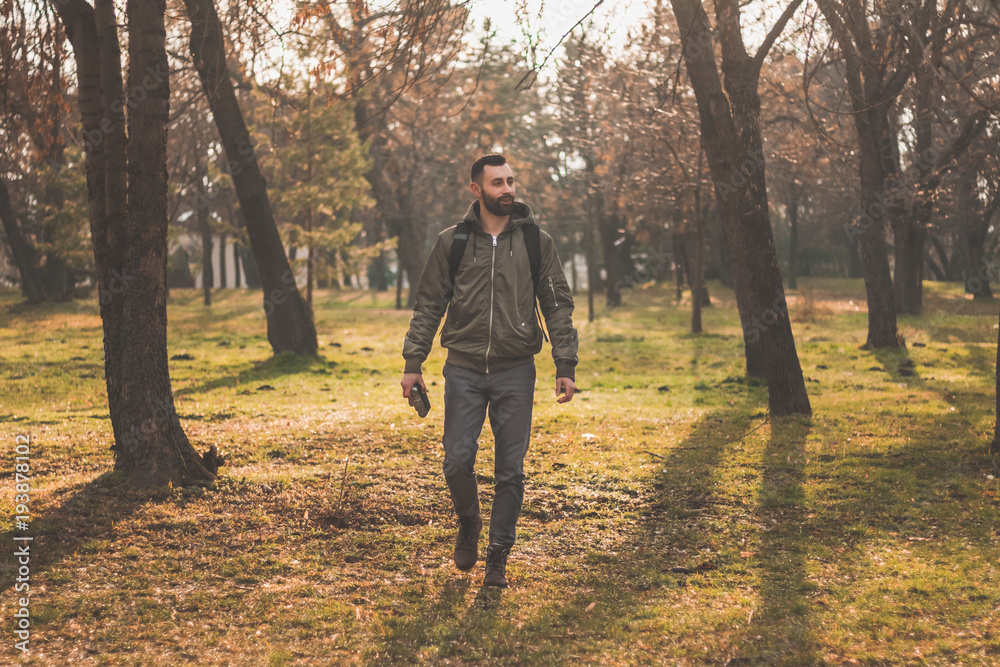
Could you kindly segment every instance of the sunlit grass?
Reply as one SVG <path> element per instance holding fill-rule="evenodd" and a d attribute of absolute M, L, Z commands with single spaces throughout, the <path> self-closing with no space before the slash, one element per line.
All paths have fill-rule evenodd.
<path fill-rule="evenodd" d="M 581 392 L 569 405 L 556 405 L 548 346 L 539 357 L 533 437 L 527 463 L 528 485 L 508 591 L 483 590 L 481 568 L 463 575 L 449 563 L 455 527 L 439 467 L 443 353 L 438 349 L 425 367 L 434 410 L 421 421 L 400 396 L 401 344 L 410 313 L 393 309 L 394 294 L 318 291 L 315 306 L 321 353 L 316 359 L 271 358 L 258 293 L 217 290 L 212 308 L 203 307 L 199 290 L 174 290 L 169 303 L 169 352 L 175 401 L 187 434 L 200 451 L 215 443 L 230 456 L 214 489 L 180 489 L 153 499 L 127 490 L 110 470 L 111 431 L 103 382 L 101 330 L 95 304 L 62 304 L 22 310 L 17 293 L 0 294 L 0 413 L 9 461 L 19 432 L 32 438 L 32 652 L 28 664 L 62 664 L 72 660 L 109 664 L 732 664 L 989 664 L 1000 660 L 997 470 L 986 444 L 992 434 L 996 303 L 973 303 L 955 286 L 928 283 L 925 315 L 899 319 L 907 350 L 865 353 L 864 291 L 860 281 L 808 280 L 787 294 L 799 354 L 814 412 L 813 418 L 767 419 L 766 388 L 743 377 L 741 330 L 731 291 L 713 283 L 702 336 L 689 334 L 689 302 L 675 303 L 671 288 L 655 287 L 627 293 L 624 306 L 589 323 L 579 307 Z M 479 463 L 484 507 L 492 498 L 492 439 L 486 426 Z M 1 537 L 4 571 L 13 572 L 10 532 Z M 8 619 L 17 597 L 8 583 L 0 607 Z M 0 496 L 0 510 L 13 515 L 13 491 Z M 17 655 L 11 640 L 1 649 L 6 660 Z"/>

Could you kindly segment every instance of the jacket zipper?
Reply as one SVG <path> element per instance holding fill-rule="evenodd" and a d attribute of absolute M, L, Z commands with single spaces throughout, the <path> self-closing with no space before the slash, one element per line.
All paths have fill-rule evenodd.
<path fill-rule="evenodd" d="M 489 373 L 489 354 L 491 350 L 492 340 L 493 315 L 494 309 L 494 285 L 495 269 L 497 241 L 497 236 L 492 236 L 493 248 L 491 266 L 491 293 L 489 321 L 488 340 L 488 344 L 486 352 L 486 372 Z"/>
<path fill-rule="evenodd" d="M 554 286 L 554 277 L 550 276 L 548 280 L 553 296 L 554 303 L 554 307 L 558 306 L 558 302 L 555 291 Z"/>

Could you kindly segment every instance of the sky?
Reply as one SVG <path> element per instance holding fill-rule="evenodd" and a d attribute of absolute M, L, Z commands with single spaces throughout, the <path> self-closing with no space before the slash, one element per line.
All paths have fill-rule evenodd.
<path fill-rule="evenodd" d="M 527 19 L 532 33 L 537 33 L 539 38 L 537 52 L 540 60 L 556 46 L 565 33 L 593 9 L 598 0 L 500 0 L 473 0 L 471 7 L 473 24 L 479 27 L 485 18 L 489 18 L 500 37 L 522 43 L 526 42 L 520 20 Z M 593 19 L 596 25 L 610 30 L 612 43 L 624 44 L 628 37 L 628 30 L 637 26 L 646 15 L 648 2 L 641 0 L 603 0 L 588 20 Z"/>

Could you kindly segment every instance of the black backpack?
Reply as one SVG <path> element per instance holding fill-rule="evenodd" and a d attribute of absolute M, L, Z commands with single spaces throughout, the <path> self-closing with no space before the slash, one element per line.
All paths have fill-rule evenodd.
<path fill-rule="evenodd" d="M 544 339 L 548 341 L 537 304 L 537 293 L 540 276 L 540 230 L 536 223 L 524 223 L 522 227 L 525 244 L 528 255 L 531 275 L 536 295 L 535 306 L 535 311 Z M 454 288 L 457 273 L 468 244 L 469 236 L 472 232 L 472 223 L 464 220 L 457 225 L 449 258 L 449 272 L 452 289 Z"/>

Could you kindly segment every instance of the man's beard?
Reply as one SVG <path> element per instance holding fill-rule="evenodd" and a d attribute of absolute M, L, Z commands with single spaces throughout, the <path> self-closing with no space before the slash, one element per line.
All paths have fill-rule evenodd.
<path fill-rule="evenodd" d="M 512 196 L 506 201 L 501 201 L 502 198 L 491 198 L 483 192 L 483 201 L 486 208 L 491 214 L 498 216 L 508 216 L 513 212 L 514 206 L 514 200 Z"/>

